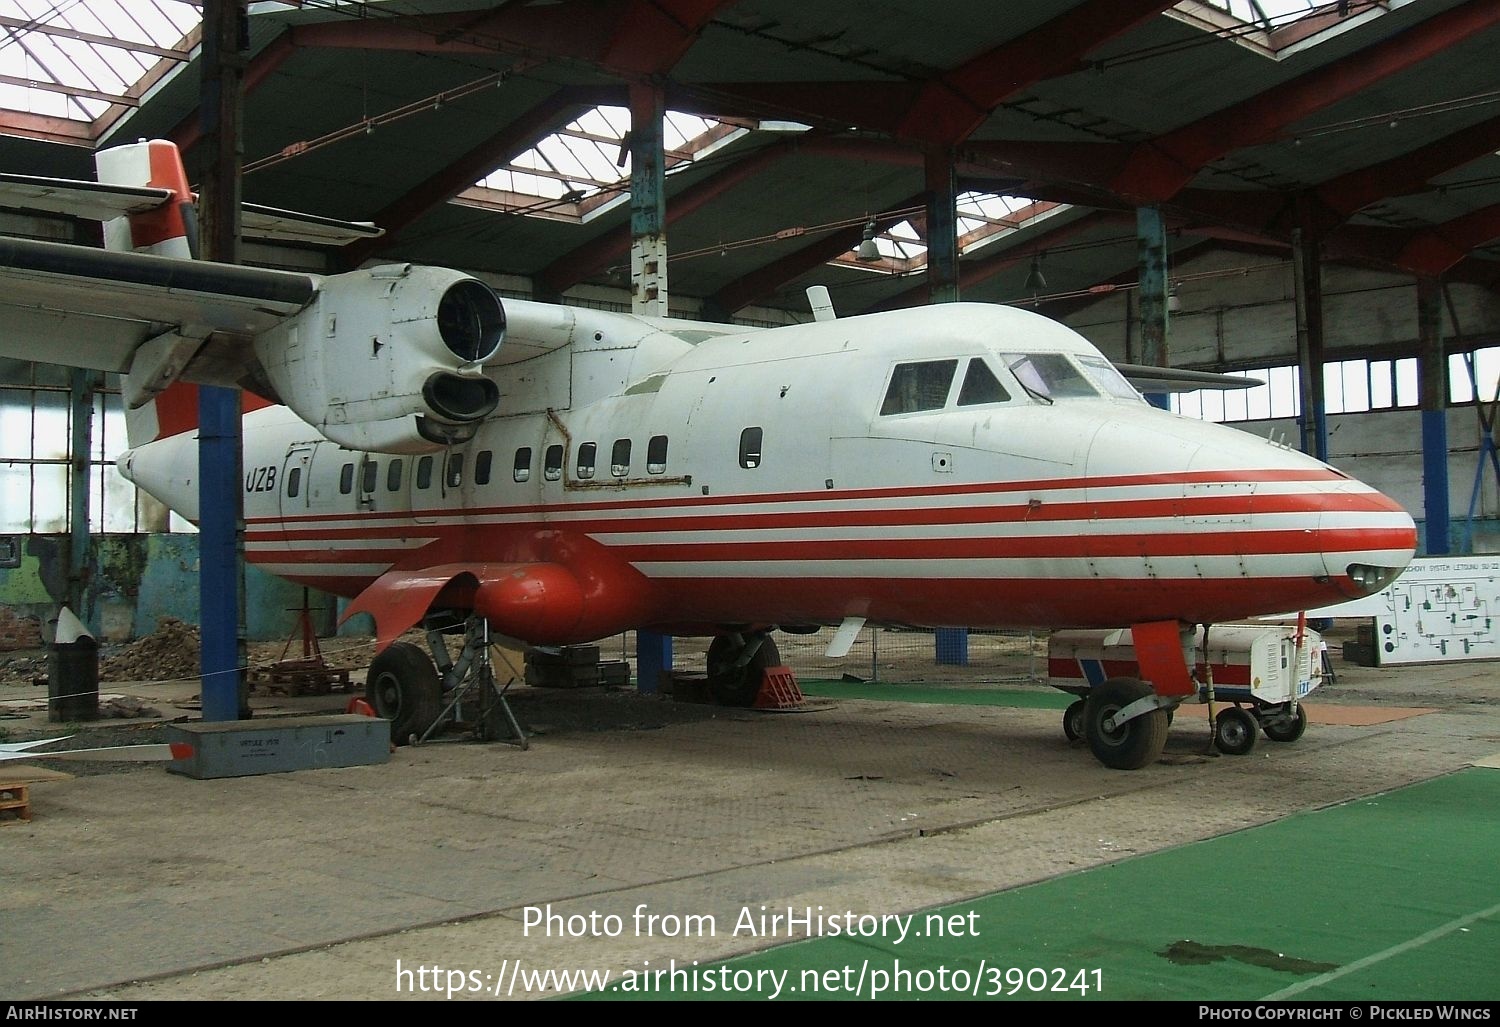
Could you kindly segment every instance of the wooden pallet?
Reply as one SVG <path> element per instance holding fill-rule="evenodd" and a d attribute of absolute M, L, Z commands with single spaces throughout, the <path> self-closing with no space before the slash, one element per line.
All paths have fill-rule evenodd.
<path fill-rule="evenodd" d="M 265 669 L 252 669 L 247 677 L 252 688 L 263 688 L 266 692 L 296 696 L 306 694 L 325 695 L 335 691 L 350 691 L 350 670 L 328 667 L 320 661 L 291 660 L 273 664 Z"/>
<path fill-rule="evenodd" d="M 32 818 L 29 797 L 29 783 L 21 782 L 0 782 L 0 823 L 30 822 Z"/>

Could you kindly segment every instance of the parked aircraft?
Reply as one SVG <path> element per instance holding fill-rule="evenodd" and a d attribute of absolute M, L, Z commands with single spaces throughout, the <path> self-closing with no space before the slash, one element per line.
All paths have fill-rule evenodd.
<path fill-rule="evenodd" d="M 1132 627 L 1143 679 L 1115 678 L 1093 689 L 1082 720 L 1092 752 L 1109 767 L 1140 768 L 1161 754 L 1170 710 L 1200 694 L 1190 672 L 1195 626 L 1327 605 L 1381 590 L 1414 556 L 1414 521 L 1388 497 L 1322 462 L 1232 428 L 1182 418 L 1149 405 L 1137 389 L 1195 388 L 1215 377 L 1157 368 L 1118 368 L 1076 332 L 1031 311 L 965 302 L 837 319 L 824 305 L 813 322 L 765 330 L 500 298 L 481 281 L 458 271 L 393 263 L 328 277 L 193 261 L 178 209 L 192 197 L 172 147 L 156 141 L 100 153 L 106 186 L 28 180 L 63 206 L 79 195 L 135 197 L 105 232 L 111 251 L 25 240 L 0 240 L 0 354 L 120 371 L 133 418 L 122 474 L 187 518 L 197 517 L 195 425 L 183 382 L 244 388 L 245 559 L 275 574 L 354 599 L 349 611 L 374 616 L 381 650 L 370 670 L 370 699 L 400 739 L 421 731 L 438 713 L 444 684 L 427 653 L 394 639 L 436 610 L 456 611 L 495 634 L 530 645 L 580 644 L 630 629 L 712 637 L 708 682 L 720 701 L 747 705 L 779 655 L 772 633 L 837 625 L 845 646 L 862 624 L 1008 628 Z"/>

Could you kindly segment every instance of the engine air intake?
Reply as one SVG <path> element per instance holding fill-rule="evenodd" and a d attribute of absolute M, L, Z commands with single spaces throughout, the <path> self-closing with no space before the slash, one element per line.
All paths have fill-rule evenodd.
<path fill-rule="evenodd" d="M 439 332 L 447 348 L 464 362 L 482 362 L 493 356 L 503 339 L 506 322 L 503 306 L 492 290 L 478 280 L 466 279 L 450 286 L 444 293 L 438 307 L 437 322 Z"/>

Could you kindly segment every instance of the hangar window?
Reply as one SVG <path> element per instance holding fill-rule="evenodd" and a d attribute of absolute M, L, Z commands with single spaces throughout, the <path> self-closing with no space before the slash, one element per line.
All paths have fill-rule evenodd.
<path fill-rule="evenodd" d="M 404 459 L 397 458 L 392 460 L 388 466 L 386 480 L 386 487 L 389 492 L 396 492 L 400 490 L 402 482 Z"/>
<path fill-rule="evenodd" d="M 631 452 L 631 439 L 623 438 L 615 441 L 612 447 L 611 460 L 611 475 L 617 477 L 623 477 L 628 476 Z"/>
<path fill-rule="evenodd" d="M 739 445 L 739 465 L 743 468 L 752 469 L 757 467 L 761 464 L 763 431 L 761 427 L 747 427 L 741 433 Z"/>
<path fill-rule="evenodd" d="M 590 479 L 594 476 L 597 446 L 595 442 L 586 442 L 579 445 L 576 467 L 576 476 L 580 479 Z"/>
<path fill-rule="evenodd" d="M 353 491 L 354 469 L 354 465 L 351 461 L 343 465 L 340 472 L 339 489 L 341 494 L 349 494 Z"/>
<path fill-rule="evenodd" d="M 902 363 L 895 367 L 880 411 L 881 415 L 901 414 L 940 409 L 945 405 L 957 369 L 957 359 Z"/>
<path fill-rule="evenodd" d="M 299 494 L 300 489 L 301 467 L 292 467 L 288 472 L 286 494 L 288 498 L 296 498 Z"/>
<path fill-rule="evenodd" d="M 515 452 L 513 464 L 513 480 L 517 482 L 525 482 L 529 480 L 531 467 L 532 451 L 530 447 L 520 447 Z"/>
<path fill-rule="evenodd" d="M 432 456 L 422 456 L 418 462 L 416 476 L 416 485 L 418 489 L 428 489 L 431 485 L 434 460 Z"/>
<path fill-rule="evenodd" d="M 666 468 L 668 447 L 668 438 L 664 434 L 650 437 L 648 442 L 647 459 L 647 474 L 663 474 Z"/>
<path fill-rule="evenodd" d="M 486 485 L 490 482 L 493 453 L 489 450 L 483 450 L 476 457 L 474 472 L 474 481 L 476 485 Z"/>
<path fill-rule="evenodd" d="M 546 481 L 555 481 L 560 479 L 564 460 L 564 447 L 560 444 L 549 445 L 546 451 L 544 466 L 544 476 Z"/>
<path fill-rule="evenodd" d="M 975 357 L 970 360 L 957 402 L 961 406 L 977 405 L 1008 401 L 1010 396 L 982 358 Z"/>

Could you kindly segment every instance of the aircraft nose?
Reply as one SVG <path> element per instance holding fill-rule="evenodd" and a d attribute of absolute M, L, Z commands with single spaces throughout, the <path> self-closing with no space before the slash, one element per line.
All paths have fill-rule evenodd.
<path fill-rule="evenodd" d="M 1327 494 L 1319 518 L 1319 538 L 1323 561 L 1328 580 L 1342 594 L 1350 598 L 1362 598 L 1382 591 L 1405 569 L 1415 555 L 1417 538 L 1414 520 L 1403 508 L 1378 491 L 1351 481 L 1345 489 Z"/>

